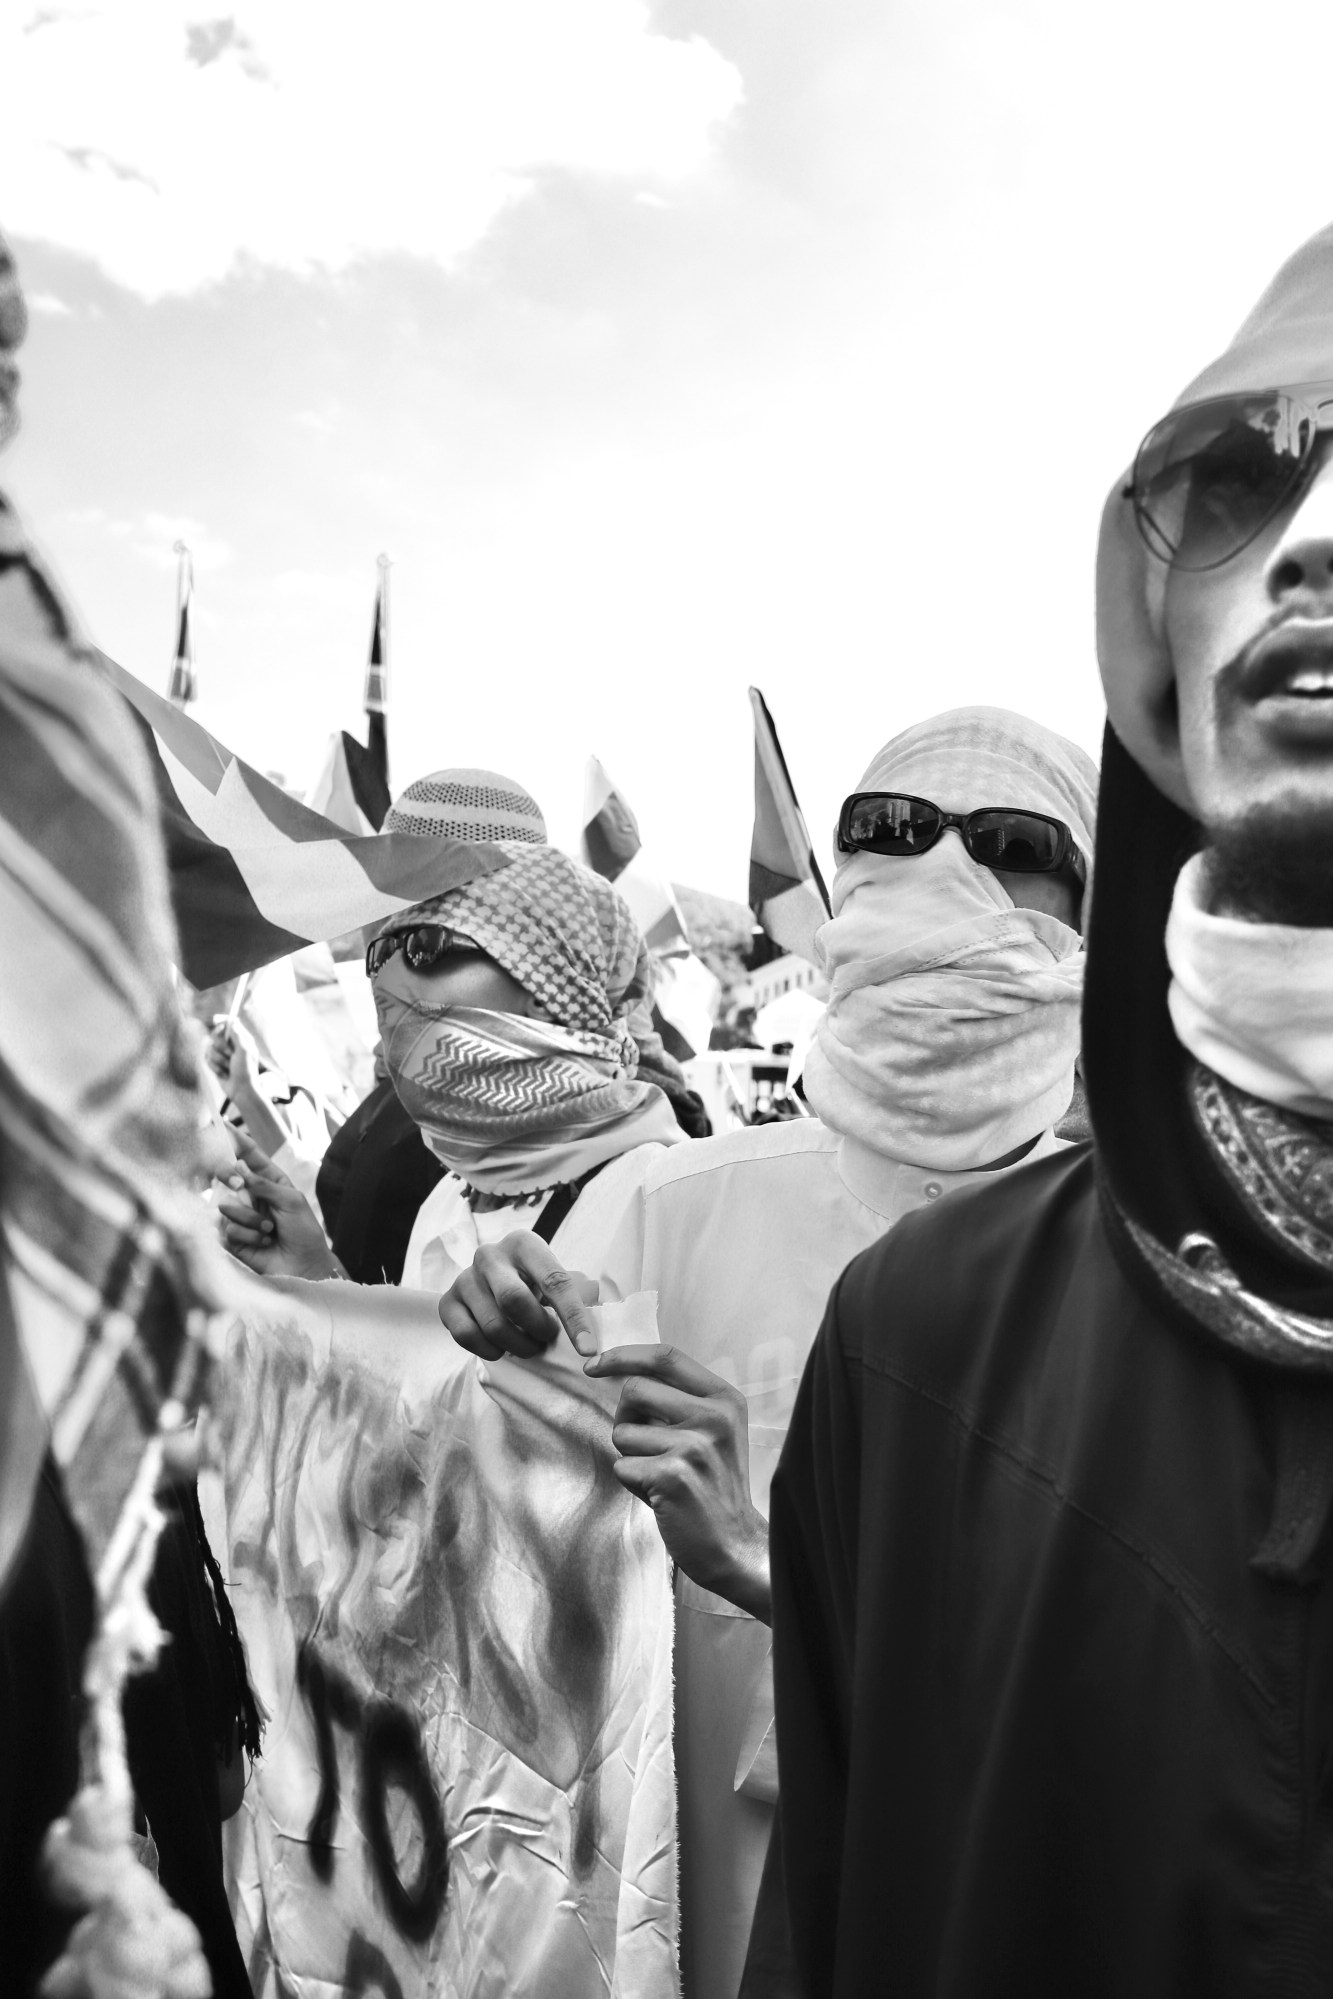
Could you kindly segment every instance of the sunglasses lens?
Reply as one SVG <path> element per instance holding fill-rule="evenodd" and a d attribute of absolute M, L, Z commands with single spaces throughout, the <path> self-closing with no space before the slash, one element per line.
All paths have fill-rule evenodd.
<path fill-rule="evenodd" d="M 1132 484 L 1136 518 L 1145 542 L 1154 553 L 1177 568 L 1198 571 L 1218 566 L 1247 546 L 1269 522 L 1296 487 L 1310 459 L 1316 435 L 1315 419 L 1289 396 L 1272 392 L 1216 399 L 1171 413 L 1147 435 L 1136 458 Z"/>
<path fill-rule="evenodd" d="M 937 837 L 941 822 L 939 811 L 927 802 L 905 796 L 889 794 L 868 794 L 851 801 L 847 809 L 845 837 L 851 848 L 886 855 L 902 856 L 925 850 Z"/>
<path fill-rule="evenodd" d="M 973 858 L 987 867 L 1012 872 L 1044 872 L 1053 870 L 1059 865 L 1063 847 L 1062 828 L 1058 822 L 1022 811 L 982 810 L 971 815 L 968 822 L 968 846 Z"/>
<path fill-rule="evenodd" d="M 443 925 L 423 925 L 408 931 L 403 938 L 403 952 L 407 964 L 414 969 L 422 969 L 430 966 L 440 957 L 450 942 L 451 934 Z"/>

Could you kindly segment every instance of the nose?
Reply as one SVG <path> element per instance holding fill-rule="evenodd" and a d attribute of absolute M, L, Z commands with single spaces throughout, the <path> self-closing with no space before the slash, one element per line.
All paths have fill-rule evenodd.
<path fill-rule="evenodd" d="M 1291 513 L 1265 568 L 1265 583 L 1271 599 L 1276 603 L 1303 592 L 1333 598 L 1333 454 L 1324 442 L 1322 462 Z"/>

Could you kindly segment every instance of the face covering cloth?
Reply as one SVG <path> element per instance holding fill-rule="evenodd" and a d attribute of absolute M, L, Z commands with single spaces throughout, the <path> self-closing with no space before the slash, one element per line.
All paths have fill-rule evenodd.
<path fill-rule="evenodd" d="M 1070 1104 L 1078 1046 L 1083 961 L 1079 933 L 1053 916 L 1016 907 L 995 874 L 969 858 L 957 833 L 948 830 L 928 853 L 908 860 L 860 854 L 845 857 L 833 878 L 833 916 L 816 938 L 832 992 L 804 1073 L 807 1098 L 825 1125 L 891 1159 L 945 1172 L 986 1166 L 1047 1129 Z M 978 708 L 937 717 L 887 744 L 856 789 L 907 791 L 961 813 L 986 805 L 1020 806 L 1064 819 L 1088 861 L 1092 857 L 1096 768 L 1078 747 L 1008 711 Z"/>
<path fill-rule="evenodd" d="M 1178 1039 L 1200 1062 L 1251 1095 L 1309 1118 L 1333 1119 L 1333 931 L 1253 922 L 1211 914 L 1204 903 L 1204 857 L 1196 855 L 1186 864 L 1177 881 L 1165 940 L 1172 977 L 1167 1003 Z"/>
<path fill-rule="evenodd" d="M 435 921 L 454 928 L 515 978 L 549 1019 L 433 1004 L 423 998 L 423 981 L 407 974 L 401 955 L 392 957 L 374 981 L 385 1062 L 395 1089 L 437 1157 L 471 1185 L 491 1193 L 523 1193 L 570 1182 L 640 1143 L 678 1143 L 681 1133 L 663 1091 L 637 1075 L 639 1052 L 628 1019 L 651 990 L 647 951 L 626 907 L 608 883 L 557 850 L 504 844 L 514 857 L 489 891 L 480 880 L 434 899 L 394 920 L 393 930 Z"/>

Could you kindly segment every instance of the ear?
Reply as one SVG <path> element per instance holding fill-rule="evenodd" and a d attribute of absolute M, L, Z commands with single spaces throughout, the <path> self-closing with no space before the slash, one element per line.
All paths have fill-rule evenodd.
<path fill-rule="evenodd" d="M 1125 748 L 1163 794 L 1192 815 L 1194 808 L 1182 765 L 1174 672 L 1151 598 L 1163 596 L 1161 566 L 1147 550 L 1135 525 L 1126 477 L 1115 484 L 1103 512 L 1097 562 L 1097 652 L 1110 721 Z"/>

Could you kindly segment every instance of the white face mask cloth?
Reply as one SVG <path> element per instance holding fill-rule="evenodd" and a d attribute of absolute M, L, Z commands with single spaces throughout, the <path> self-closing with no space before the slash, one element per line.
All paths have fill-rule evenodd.
<path fill-rule="evenodd" d="M 930 852 L 907 861 L 859 854 L 837 872 L 833 916 L 816 938 L 831 983 L 831 998 L 803 1073 L 809 1102 L 826 1126 L 893 1160 L 943 1171 L 963 1171 L 987 1165 L 1046 1130 L 1069 1107 L 1078 1048 L 1083 959 L 1079 934 L 1053 916 L 1015 907 L 993 873 L 971 861 L 956 833 L 946 833 Z"/>
<path fill-rule="evenodd" d="M 1167 955 L 1172 977 L 1167 1001 L 1177 1038 L 1200 1062 L 1243 1091 L 1297 1114 L 1333 1120 L 1333 931 L 1262 923 L 1211 914 L 1204 905 L 1204 856 L 1194 856 L 1177 879 L 1166 935 Z"/>

